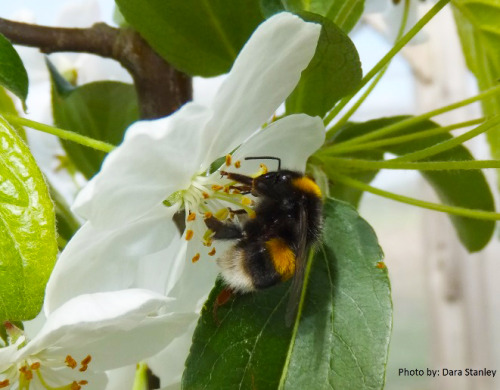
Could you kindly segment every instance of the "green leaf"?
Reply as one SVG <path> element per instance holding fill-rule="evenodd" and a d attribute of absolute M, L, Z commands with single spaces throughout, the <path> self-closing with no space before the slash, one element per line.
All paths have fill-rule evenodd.
<path fill-rule="evenodd" d="M 286 101 L 286 110 L 288 114 L 302 112 L 314 116 L 324 116 L 334 105 L 341 98 L 354 91 L 361 79 L 362 75 L 361 64 L 355 46 L 347 35 L 330 21 L 320 16 L 308 13 L 300 14 L 306 20 L 322 23 L 322 29 L 315 54 L 308 66 L 302 73 L 299 83 Z"/>
<path fill-rule="evenodd" d="M 5 88 L 0 87 L 0 111 L 7 114 L 18 115 L 18 113 L 14 103 L 11 98 L 8 94 Z M 17 134 L 21 137 L 24 142 L 26 142 L 26 136 L 25 129 L 21 126 L 17 125 L 13 125 L 13 126 L 17 132 Z"/>
<path fill-rule="evenodd" d="M 81 225 L 71 211 L 69 206 L 64 198 L 57 190 L 54 186 L 49 184 L 49 192 L 54 204 L 55 208 L 56 222 L 59 246 L 60 249 L 62 250 L 66 244 L 72 237 L 80 227 Z"/>
<path fill-rule="evenodd" d="M 28 320 L 34 318 L 40 311 L 43 301 L 45 286 L 56 259 L 57 251 L 54 210 L 44 179 L 29 150 L 6 120 L 0 117 L 0 271 L 0 322 L 7 320 Z"/>
<path fill-rule="evenodd" d="M 11 43 L 0 33 L 0 84 L 12 92 L 22 100 L 24 107 L 28 92 L 28 75 L 21 59 Z"/>
<path fill-rule="evenodd" d="M 228 72 L 240 50 L 255 29 L 263 20 L 258 0 L 116 0 L 121 12 L 129 24 L 138 31 L 159 54 L 178 69 L 191 75 L 197 75 L 208 77 Z"/>
<path fill-rule="evenodd" d="M 377 262 L 381 260 L 382 253 L 373 230 L 349 204 L 328 198 L 324 207 L 325 222 L 324 239 L 306 273 L 307 287 L 301 312 L 294 327 L 286 327 L 285 320 L 289 283 L 285 283 L 261 292 L 240 295 L 217 310 L 218 323 L 214 320 L 213 309 L 214 301 L 223 287 L 219 280 L 203 309 L 194 337 L 183 378 L 183 389 L 277 389 L 329 389 L 333 388 L 378 389 L 383 388 L 392 318 L 392 308 L 387 270 L 377 269 Z"/>
<path fill-rule="evenodd" d="M 278 12 L 287 11 L 298 13 L 305 11 L 314 13 L 322 16 L 332 21 L 347 34 L 356 24 L 362 15 L 364 7 L 364 0 L 353 0 L 349 1 L 341 0 L 261 0 L 261 6 L 263 14 L 267 17 Z"/>
<path fill-rule="evenodd" d="M 491 191 L 482 171 L 478 170 L 466 170 L 462 171 L 421 171 L 422 175 L 434 189 L 442 202 L 448 205 L 481 210 L 494 211 L 494 201 Z M 490 240 L 495 228 L 495 222 L 451 215 L 449 216 L 461 242 L 471 252 L 480 251 Z M 399 155 L 403 155 L 437 144 L 453 137 L 448 132 L 429 137 L 414 140 L 400 144 L 381 147 L 384 151 Z M 408 118 L 406 115 L 388 118 L 382 118 L 359 124 L 349 124 L 339 133 L 338 137 L 347 137 L 341 133 L 349 134 L 349 138 L 365 134 Z M 421 161 L 446 161 L 475 160 L 468 149 L 461 145 L 423 160 Z M 439 125 L 429 120 L 425 120 L 398 133 L 398 135 L 402 135 L 439 127 Z"/>
<path fill-rule="evenodd" d="M 475 74 L 481 92 L 499 84 L 500 76 L 500 2 L 496 0 L 452 0 L 453 9 L 457 27 L 461 41 L 464 55 L 469 69 Z M 482 101 L 483 112 L 489 116 L 500 114 L 500 94 Z M 487 134 L 493 157 L 500 160 L 500 129 L 492 129 Z"/>
<path fill-rule="evenodd" d="M 72 88 L 64 83 L 63 79 L 57 79 L 52 68 L 52 99 L 54 120 L 57 126 L 102 141 L 108 142 L 115 145 L 121 143 L 126 128 L 133 122 L 139 119 L 138 103 L 135 88 L 131 85 L 118 82 L 105 81 L 86 84 L 77 88 Z M 106 153 L 102 152 L 68 141 L 60 141 L 68 155 L 77 168 L 89 179 L 99 170 Z"/>

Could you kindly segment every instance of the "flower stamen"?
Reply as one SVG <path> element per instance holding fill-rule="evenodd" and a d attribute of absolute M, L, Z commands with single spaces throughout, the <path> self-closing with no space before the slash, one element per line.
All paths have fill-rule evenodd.
<path fill-rule="evenodd" d="M 192 212 L 190 212 L 187 217 L 187 221 L 190 222 L 195 220 L 196 218 L 196 213 Z"/>
<path fill-rule="evenodd" d="M 185 240 L 186 239 L 188 241 L 192 239 L 194 235 L 194 231 L 190 229 L 186 230 Z"/>
<path fill-rule="evenodd" d="M 75 359 L 72 356 L 68 355 L 67 354 L 65 361 L 66 365 L 72 369 L 76 368 L 77 367 L 77 363 Z"/>
<path fill-rule="evenodd" d="M 226 166 L 230 166 L 231 164 L 232 158 L 231 154 L 227 154 L 225 158 L 225 162 Z"/>
<path fill-rule="evenodd" d="M 197 254 L 192 258 L 192 263 L 196 263 L 200 258 L 200 254 L 199 253 L 195 253 Z"/>
<path fill-rule="evenodd" d="M 5 388 L 10 385 L 10 383 L 9 379 L 5 379 L 7 380 L 0 381 L 0 388 Z"/>

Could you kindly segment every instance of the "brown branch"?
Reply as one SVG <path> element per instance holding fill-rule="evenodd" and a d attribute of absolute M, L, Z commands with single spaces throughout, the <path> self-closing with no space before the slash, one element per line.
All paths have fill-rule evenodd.
<path fill-rule="evenodd" d="M 140 111 L 143 118 L 156 118 L 168 115 L 176 110 L 183 104 L 192 99 L 192 86 L 190 77 L 176 70 L 155 52 L 143 38 L 136 32 L 130 29 L 117 29 L 103 23 L 98 23 L 89 28 L 61 28 L 41 26 L 15 22 L 0 18 L 0 32 L 8 38 L 12 43 L 39 48 L 43 53 L 68 52 L 84 52 L 114 59 L 127 69 L 133 78 L 140 105 Z"/>

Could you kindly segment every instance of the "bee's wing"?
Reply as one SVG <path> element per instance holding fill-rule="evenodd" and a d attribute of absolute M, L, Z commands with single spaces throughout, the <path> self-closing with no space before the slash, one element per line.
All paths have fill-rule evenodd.
<path fill-rule="evenodd" d="M 307 229 L 308 229 L 306 212 L 303 206 L 301 206 L 299 212 L 299 218 L 297 227 L 299 234 L 299 239 L 297 245 L 295 272 L 291 285 L 285 320 L 287 326 L 291 326 L 296 317 L 303 287 L 308 255 L 307 252 Z"/>

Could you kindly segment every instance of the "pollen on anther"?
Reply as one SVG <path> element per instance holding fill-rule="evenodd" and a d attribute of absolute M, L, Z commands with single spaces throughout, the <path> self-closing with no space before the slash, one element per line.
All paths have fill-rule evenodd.
<path fill-rule="evenodd" d="M 91 359 L 92 359 L 90 355 L 87 355 L 81 362 L 82 365 L 88 365 L 90 363 Z"/>
<path fill-rule="evenodd" d="M 249 198 L 247 197 L 242 197 L 241 199 L 241 203 L 244 205 L 251 205 L 253 201 Z"/>
<path fill-rule="evenodd" d="M 66 365 L 71 368 L 73 369 L 76 368 L 77 364 L 76 360 L 74 359 L 69 355 L 67 355 L 65 361 Z"/>
<path fill-rule="evenodd" d="M 0 388 L 4 388 L 10 385 L 10 383 L 9 379 L 5 379 L 7 380 L 0 381 Z"/>
<path fill-rule="evenodd" d="M 189 229 L 187 230 L 186 231 L 185 239 L 188 241 L 192 239 L 194 235 L 194 231 Z"/>
<path fill-rule="evenodd" d="M 238 160 L 234 163 L 235 168 L 240 168 L 241 166 L 241 162 L 242 161 Z"/>
<path fill-rule="evenodd" d="M 216 252 L 216 248 L 214 247 L 215 248 L 211 248 L 213 249 L 209 252 L 208 253 L 209 256 L 214 256 Z"/>
<path fill-rule="evenodd" d="M 30 368 L 33 370 L 38 370 L 40 367 L 40 362 L 34 362 L 36 363 L 31 364 Z"/>
<path fill-rule="evenodd" d="M 212 217 L 214 215 L 210 212 L 206 212 L 204 215 L 205 216 L 203 217 L 207 219 Z"/>
<path fill-rule="evenodd" d="M 202 192 L 202 195 L 204 199 L 208 199 L 210 196 L 208 193 L 204 192 Z"/>
<path fill-rule="evenodd" d="M 87 385 L 88 383 L 88 381 L 86 380 L 80 380 L 78 383 L 78 384 L 83 385 Z"/>
<path fill-rule="evenodd" d="M 81 390 L 81 386 L 75 381 L 71 384 L 70 390 Z"/>
<path fill-rule="evenodd" d="M 193 263 L 197 262 L 200 258 L 200 254 L 199 253 L 195 253 L 197 254 L 192 258 L 192 263 Z"/>
<path fill-rule="evenodd" d="M 232 157 L 230 154 L 227 154 L 225 158 L 225 162 L 226 166 L 230 166 L 231 165 Z"/>
<path fill-rule="evenodd" d="M 195 220 L 196 218 L 196 213 L 192 212 L 190 212 L 187 217 L 187 221 L 190 222 Z"/>
<path fill-rule="evenodd" d="M 220 185 L 214 184 L 215 185 L 211 185 L 213 186 L 211 187 L 213 191 L 219 191 L 223 189 L 224 187 Z"/>

